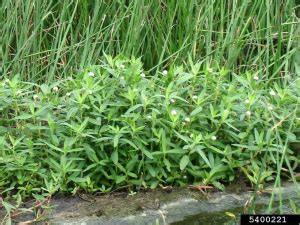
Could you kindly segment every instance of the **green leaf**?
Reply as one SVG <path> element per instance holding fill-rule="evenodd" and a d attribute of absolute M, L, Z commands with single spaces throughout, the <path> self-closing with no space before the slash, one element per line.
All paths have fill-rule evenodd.
<path fill-rule="evenodd" d="M 7 202 L 3 201 L 2 200 L 2 204 L 7 212 L 9 212 L 13 209 L 15 209 L 15 207 L 11 204 Z"/>
<path fill-rule="evenodd" d="M 171 165 L 168 159 L 164 158 L 164 163 L 168 171 L 171 172 Z"/>
<path fill-rule="evenodd" d="M 73 107 L 69 109 L 68 109 L 66 117 L 67 119 L 68 120 L 76 114 L 79 109 L 77 107 Z"/>
<path fill-rule="evenodd" d="M 120 136 L 122 135 L 120 134 L 116 134 L 113 139 L 113 146 L 115 149 L 118 145 Z"/>
<path fill-rule="evenodd" d="M 243 139 L 248 136 L 248 133 L 246 132 L 243 132 L 239 133 L 238 137 L 241 139 Z"/>
<path fill-rule="evenodd" d="M 291 132 L 287 132 L 287 137 L 289 141 L 296 141 L 297 140 L 297 136 L 293 133 Z"/>
<path fill-rule="evenodd" d="M 52 144 L 45 141 L 42 142 L 44 143 L 50 147 L 50 148 L 58 151 L 63 153 L 65 152 L 61 149 L 53 145 Z"/>
<path fill-rule="evenodd" d="M 207 147 L 216 152 L 220 154 L 224 155 L 224 152 L 214 146 L 210 145 L 207 145 Z"/>
<path fill-rule="evenodd" d="M 177 80 L 176 83 L 178 85 L 179 85 L 187 81 L 192 78 L 193 78 L 193 75 L 191 74 L 184 73 L 184 75 Z"/>
<path fill-rule="evenodd" d="M 114 164 L 117 164 L 118 162 L 118 151 L 116 150 L 112 153 L 111 158 Z"/>
<path fill-rule="evenodd" d="M 212 184 L 217 188 L 222 191 L 226 190 L 225 189 L 224 185 L 217 181 L 213 181 Z"/>
<path fill-rule="evenodd" d="M 112 68 L 114 64 L 114 62 L 112 56 L 108 55 L 107 55 L 103 52 L 106 59 L 108 63 Z"/>
<path fill-rule="evenodd" d="M 134 106 L 133 106 L 126 111 L 125 115 L 130 113 L 138 108 L 143 106 L 143 104 L 138 104 Z"/>
<path fill-rule="evenodd" d="M 48 130 L 49 128 L 50 127 L 42 126 L 34 125 L 29 123 L 25 125 L 27 126 L 26 127 L 30 130 Z"/>
<path fill-rule="evenodd" d="M 187 155 L 183 156 L 180 162 L 180 170 L 184 170 L 188 164 L 190 160 L 189 161 L 189 157 L 190 156 Z"/>
<path fill-rule="evenodd" d="M 189 138 L 186 136 L 181 135 L 181 134 L 174 130 L 174 131 L 178 137 L 184 141 L 185 143 L 189 143 Z"/>
<path fill-rule="evenodd" d="M 201 157 L 210 168 L 212 168 L 212 167 L 208 159 L 205 154 L 201 148 L 197 148 L 196 146 L 196 151 L 198 152 Z"/>
<path fill-rule="evenodd" d="M 217 173 L 219 173 L 224 172 L 228 170 L 228 166 L 220 164 L 218 165 L 211 170 L 210 173 L 210 177 L 211 177 Z"/>
<path fill-rule="evenodd" d="M 202 107 L 197 107 L 197 108 L 193 110 L 190 114 L 190 116 L 194 116 L 201 112 L 203 109 Z"/>
<path fill-rule="evenodd" d="M 87 182 L 87 178 L 73 177 L 68 178 L 76 183 L 83 183 Z"/>
<path fill-rule="evenodd" d="M 151 181 L 150 188 L 153 189 L 154 189 L 158 186 L 159 182 L 157 181 Z"/>
<path fill-rule="evenodd" d="M 148 163 L 147 168 L 149 172 L 152 177 L 156 177 L 156 172 L 154 168 L 149 164 Z"/>
<path fill-rule="evenodd" d="M 161 128 L 160 130 L 161 140 L 161 145 L 163 153 L 166 153 L 167 149 L 167 142 L 166 135 L 165 131 Z"/>
<path fill-rule="evenodd" d="M 85 119 L 82 123 L 77 131 L 79 133 L 81 133 L 85 128 L 86 127 L 89 120 L 88 116 L 86 119 L 85 117 Z"/>
<path fill-rule="evenodd" d="M 173 149 L 166 151 L 166 153 L 171 154 L 185 154 L 189 151 L 188 150 L 182 149 Z"/>
<path fill-rule="evenodd" d="M 145 149 L 142 149 L 142 151 L 148 158 L 153 159 L 154 159 L 151 153 Z"/>
<path fill-rule="evenodd" d="M 135 174 L 131 172 L 127 172 L 127 175 L 134 178 L 138 178 L 139 177 Z"/>
<path fill-rule="evenodd" d="M 23 120 L 27 119 L 32 118 L 32 115 L 28 114 L 24 114 L 14 117 L 14 120 Z"/>
<path fill-rule="evenodd" d="M 117 176 L 116 183 L 117 184 L 121 183 L 122 182 L 126 179 L 126 176 Z"/>
<path fill-rule="evenodd" d="M 44 92 L 42 93 L 46 95 L 50 93 L 50 90 L 48 86 L 49 85 L 43 84 L 40 86 L 42 92 Z"/>

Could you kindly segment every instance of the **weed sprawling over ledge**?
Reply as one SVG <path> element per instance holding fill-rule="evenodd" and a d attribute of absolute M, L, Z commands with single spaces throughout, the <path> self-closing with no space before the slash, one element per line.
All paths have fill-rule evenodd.
<path fill-rule="evenodd" d="M 155 188 L 158 184 L 167 185 L 182 185 L 190 183 L 212 184 L 222 189 L 224 184 L 234 180 L 237 171 L 243 171 L 252 184 L 269 180 L 275 176 L 282 158 L 284 159 L 283 166 L 292 169 L 298 164 L 296 155 L 291 146 L 299 141 L 299 101 L 300 85 L 299 81 L 272 81 L 266 86 L 262 76 L 248 73 L 237 75 L 221 68 L 199 71 L 200 65 L 191 63 L 189 67 L 174 67 L 155 76 L 149 76 L 143 72 L 142 65 L 139 59 L 127 59 L 107 57 L 107 63 L 88 68 L 84 71 L 52 84 L 38 84 L 19 81 L 19 76 L 1 81 L 0 92 L 0 172 L 0 185 L 4 194 L 13 189 L 24 195 L 32 193 L 53 193 L 59 190 L 70 192 L 79 188 L 84 190 L 106 192 L 118 187 L 126 186 L 130 188 L 143 187 Z M 261 176 L 257 176 L 262 167 Z"/>

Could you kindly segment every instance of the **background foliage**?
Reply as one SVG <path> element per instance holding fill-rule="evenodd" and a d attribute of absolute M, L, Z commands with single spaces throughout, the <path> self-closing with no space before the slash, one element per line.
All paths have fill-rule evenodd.
<path fill-rule="evenodd" d="M 129 1 L 125 0 L 95 1 L 82 0 L 62 1 L 49 0 L 17 1 L 3 0 L 0 5 L 4 20 L 1 30 L 3 42 L 3 59 L 5 66 L 5 71 L 9 74 L 22 73 L 22 79 L 43 81 L 47 80 L 51 81 L 57 78 L 64 78 L 78 68 L 82 69 L 90 65 L 98 64 L 104 52 L 111 55 L 120 55 L 141 57 L 146 69 L 157 73 L 161 67 L 167 67 L 174 63 L 186 63 L 189 56 L 195 61 L 202 61 L 204 66 L 209 66 L 223 65 L 237 73 L 248 71 L 259 72 L 269 79 L 294 71 L 295 63 L 298 75 L 300 74 L 298 64 L 295 57 L 299 57 L 299 50 L 296 55 L 298 43 L 299 30 L 297 14 L 297 3 L 293 0 L 281 1 L 271 0 L 267 1 L 255 0 L 228 0 L 224 1 L 206 0 L 175 1 L 171 0 L 149 0 Z"/>

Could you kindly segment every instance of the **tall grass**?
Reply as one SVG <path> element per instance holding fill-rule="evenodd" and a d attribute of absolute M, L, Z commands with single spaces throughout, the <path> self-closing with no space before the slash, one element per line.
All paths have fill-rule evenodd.
<path fill-rule="evenodd" d="M 128 1 L 123 0 L 99 1 L 78 0 L 66 1 L 45 0 L 19 1 L 2 0 L 0 9 L 6 19 L 1 28 L 4 47 L 3 52 L 3 59 L 6 73 L 11 74 L 20 73 L 24 79 L 35 81 L 50 80 L 66 77 L 70 73 L 77 69 L 81 69 L 91 64 L 98 64 L 104 52 L 111 55 L 115 55 L 121 53 L 128 57 L 134 56 L 141 57 L 147 69 L 156 72 L 163 67 L 167 67 L 173 63 L 185 63 L 190 56 L 194 61 L 201 61 L 203 66 L 212 66 L 224 65 L 238 73 L 250 70 L 264 74 L 264 79 L 274 78 L 294 71 L 293 57 L 297 57 L 297 44 L 296 39 L 297 29 L 296 4 L 294 0 L 278 1 L 245 0 L 241 1 L 235 0 L 226 1 L 208 0 L 175 1 L 171 0 L 150 0 Z"/>

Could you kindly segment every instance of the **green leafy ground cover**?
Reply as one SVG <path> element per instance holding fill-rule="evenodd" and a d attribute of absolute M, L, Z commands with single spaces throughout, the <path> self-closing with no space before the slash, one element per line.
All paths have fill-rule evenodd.
<path fill-rule="evenodd" d="M 264 84 L 263 77 L 249 73 L 237 75 L 222 68 L 199 71 L 200 64 L 192 64 L 188 67 L 174 67 L 155 76 L 145 74 L 139 59 L 127 59 L 107 57 L 107 63 L 88 68 L 80 73 L 51 84 L 41 84 L 21 82 L 18 75 L 9 80 L 4 80 L 0 88 L 1 108 L 0 169 L 1 187 L 7 189 L 13 188 L 23 194 L 39 193 L 43 190 L 52 194 L 57 190 L 71 192 L 78 188 L 90 191 L 101 191 L 105 192 L 124 186 L 134 189 L 136 187 L 154 188 L 160 185 L 184 185 L 192 183 L 212 184 L 222 190 L 224 184 L 234 180 L 237 171 L 242 170 L 253 184 L 274 178 L 283 158 L 283 168 L 290 169 L 298 164 L 295 152 L 289 147 L 291 142 L 299 142 L 299 80 L 286 81 L 285 87 L 280 80 L 273 81 L 267 88 Z M 258 181 L 259 168 L 263 168 L 261 176 Z"/>

